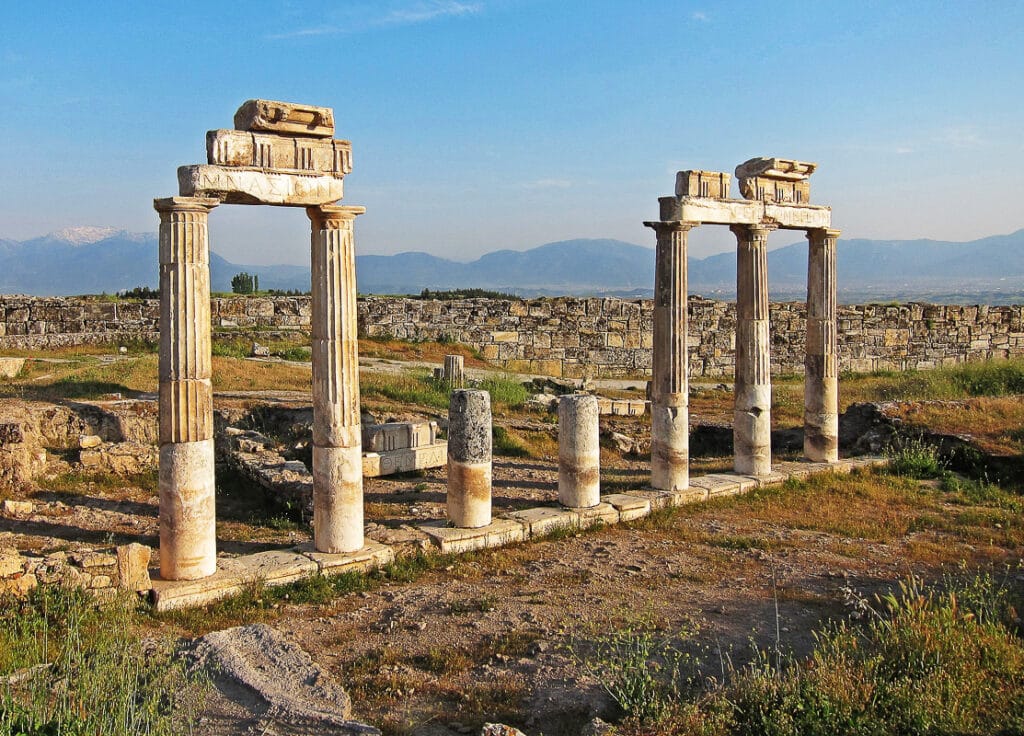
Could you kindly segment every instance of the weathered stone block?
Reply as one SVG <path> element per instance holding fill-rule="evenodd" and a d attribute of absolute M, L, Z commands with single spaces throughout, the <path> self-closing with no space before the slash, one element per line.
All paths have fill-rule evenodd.
<path fill-rule="evenodd" d="M 149 565 L 151 557 L 151 550 L 148 546 L 136 543 L 132 543 L 127 545 L 119 546 L 116 551 L 118 579 L 118 587 L 125 590 L 136 591 L 145 591 L 151 589 L 151 580 L 149 572 Z"/>
<path fill-rule="evenodd" d="M 230 204 L 262 204 L 292 206 L 328 205 L 343 198 L 343 180 L 327 175 L 303 175 L 274 173 L 255 168 L 236 168 L 208 165 L 191 165 L 178 168 L 179 193 L 184 197 L 205 197 L 214 198 Z"/>
<path fill-rule="evenodd" d="M 268 100 L 253 99 L 245 101 L 236 112 L 233 121 L 236 129 L 244 131 L 266 131 L 317 137 L 330 137 L 334 135 L 334 117 L 332 108 Z"/>

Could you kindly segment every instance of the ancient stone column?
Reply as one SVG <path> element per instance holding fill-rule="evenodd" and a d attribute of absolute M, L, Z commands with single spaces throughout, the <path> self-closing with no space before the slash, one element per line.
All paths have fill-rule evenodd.
<path fill-rule="evenodd" d="M 213 412 L 211 376 L 211 332 L 208 213 L 220 203 L 217 199 L 176 197 L 153 200 L 160 217 L 159 240 L 160 297 L 159 408 L 159 521 L 161 577 L 168 580 L 194 580 L 214 574 L 216 568 L 215 499 Z"/>
<path fill-rule="evenodd" d="M 687 332 L 688 326 L 687 303 L 687 235 L 693 224 L 677 221 L 644 223 L 657 233 L 654 298 L 653 361 L 651 391 L 652 434 L 651 447 L 651 482 L 653 489 L 674 490 L 689 488 L 688 363 Z"/>
<path fill-rule="evenodd" d="M 447 511 L 450 522 L 456 527 L 473 528 L 485 526 L 491 523 L 492 435 L 492 422 L 489 392 L 481 390 L 460 389 L 452 392 L 450 399 L 448 450 Z"/>
<path fill-rule="evenodd" d="M 585 394 L 573 394 L 560 397 L 558 407 L 559 464 L 558 495 L 560 504 L 572 508 L 583 508 L 595 506 L 600 503 L 599 404 L 596 396 Z"/>
<path fill-rule="evenodd" d="M 814 229 L 806 233 L 809 241 L 807 315 L 807 329 L 805 367 L 804 453 L 807 459 L 816 462 L 838 462 L 838 375 L 836 265 L 836 241 L 841 231 L 830 229 Z"/>
<path fill-rule="evenodd" d="M 460 355 L 446 355 L 444 360 L 443 375 L 444 380 L 450 389 L 456 389 L 463 388 L 464 384 L 464 357 Z"/>
<path fill-rule="evenodd" d="M 734 398 L 734 468 L 737 473 L 760 475 L 771 473 L 771 411 L 769 311 L 767 273 L 767 242 L 771 227 L 735 225 L 731 227 L 738 240 L 737 275 L 737 311 Z"/>
<path fill-rule="evenodd" d="M 313 465 L 314 546 L 318 552 L 341 553 L 358 551 L 364 543 L 362 468 L 359 393 L 355 257 L 354 250 L 354 218 L 366 211 L 363 207 L 341 206 L 314 206 L 306 209 L 311 221 L 312 313 Z"/>

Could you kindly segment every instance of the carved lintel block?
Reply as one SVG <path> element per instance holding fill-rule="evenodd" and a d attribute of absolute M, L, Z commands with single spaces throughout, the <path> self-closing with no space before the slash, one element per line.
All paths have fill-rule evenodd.
<path fill-rule="evenodd" d="M 235 129 L 246 131 L 267 131 L 325 138 L 333 136 L 335 128 L 333 110 L 327 107 L 258 99 L 253 99 L 245 101 L 236 112 L 234 118 Z"/>
<path fill-rule="evenodd" d="M 326 174 L 341 178 L 352 171 L 351 142 L 343 140 L 289 137 L 267 133 L 220 129 L 207 132 L 207 158 L 210 165 L 257 168 L 281 173 L 298 174 Z"/>
<path fill-rule="evenodd" d="M 213 198 L 229 204 L 263 204 L 287 206 L 327 205 L 343 198 L 343 180 L 332 175 L 305 175 L 290 173 L 276 173 L 257 168 L 230 167 L 210 165 L 187 165 L 178 168 L 179 191 L 184 196 Z"/>

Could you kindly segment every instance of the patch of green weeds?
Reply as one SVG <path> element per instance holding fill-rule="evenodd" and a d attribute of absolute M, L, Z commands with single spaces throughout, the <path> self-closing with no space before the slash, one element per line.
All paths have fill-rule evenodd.
<path fill-rule="evenodd" d="M 530 457 L 530 450 L 520 440 L 503 427 L 494 424 L 492 428 L 493 446 L 493 452 L 497 455 L 511 457 Z"/>
<path fill-rule="evenodd" d="M 886 455 L 889 459 L 888 469 L 892 474 L 918 479 L 931 479 L 943 477 L 947 472 L 946 464 L 936 447 L 918 438 L 903 438 L 886 451 Z"/>

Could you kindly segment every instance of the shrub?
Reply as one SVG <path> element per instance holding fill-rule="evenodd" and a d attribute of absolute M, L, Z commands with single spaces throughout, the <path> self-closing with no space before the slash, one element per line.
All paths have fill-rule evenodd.
<path fill-rule="evenodd" d="M 908 438 L 899 441 L 888 449 L 886 453 L 890 460 L 889 469 L 893 474 L 919 479 L 929 479 L 941 477 L 947 472 L 945 465 L 936 447 L 927 443 L 920 439 Z"/>

